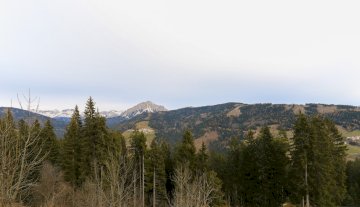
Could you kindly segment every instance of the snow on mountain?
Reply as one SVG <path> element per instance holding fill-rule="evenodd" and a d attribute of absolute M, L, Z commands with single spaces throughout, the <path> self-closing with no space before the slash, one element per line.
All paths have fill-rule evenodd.
<path fill-rule="evenodd" d="M 61 111 L 56 109 L 54 110 L 40 110 L 36 112 L 36 113 L 52 118 L 71 118 L 72 115 L 74 111 L 74 109 L 69 109 L 61 110 Z"/>
<path fill-rule="evenodd" d="M 54 109 L 56 110 L 42 110 L 35 112 L 37 113 L 51 118 L 58 119 L 70 119 L 74 112 L 74 109 L 69 109 L 61 110 Z M 101 115 L 107 118 L 116 117 L 116 116 L 120 116 L 123 111 L 113 110 L 109 110 L 111 111 L 101 111 L 100 114 Z"/>
<path fill-rule="evenodd" d="M 101 111 L 100 114 L 105 117 L 108 118 L 116 117 L 121 115 L 123 112 L 124 111 L 115 110 L 112 110 L 108 111 Z"/>
<path fill-rule="evenodd" d="M 167 111 L 167 110 L 164 106 L 158 105 L 155 104 L 150 101 L 145 101 L 147 102 L 143 102 L 125 111 L 120 115 L 123 117 L 129 119 L 138 115 L 145 113 L 150 113 L 162 111 Z"/>
<path fill-rule="evenodd" d="M 162 111 L 167 111 L 167 110 L 164 106 L 158 105 L 155 104 L 150 101 L 146 101 L 138 104 L 135 106 L 126 110 L 126 111 L 113 110 L 105 111 L 101 111 L 100 114 L 106 118 L 110 118 L 119 117 L 126 119 L 130 119 L 138 115 L 145 113 L 150 113 Z M 74 109 L 70 109 L 60 110 L 54 109 L 56 110 L 42 110 L 35 112 L 37 113 L 51 118 L 64 120 L 65 121 L 70 119 L 74 111 Z"/>

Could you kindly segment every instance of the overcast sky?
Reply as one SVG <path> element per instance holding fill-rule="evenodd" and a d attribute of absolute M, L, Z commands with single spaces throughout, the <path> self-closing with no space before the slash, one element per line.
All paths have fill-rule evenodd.
<path fill-rule="evenodd" d="M 149 100 L 172 109 L 188 106 L 210 105 L 227 102 L 235 102 L 256 103 L 261 102 L 284 103 L 326 103 L 360 105 L 360 1 L 303 1 L 268 1 L 239 1 L 184 0 L 178 1 L 138 0 L 0 0 L 0 106 L 9 106 L 12 98 L 15 103 L 17 93 L 22 93 L 31 88 L 33 95 L 41 97 L 40 108 L 45 109 L 62 108 L 73 108 L 75 104 L 83 106 L 89 96 L 93 96 L 100 110 L 115 109 L 123 109 L 139 102 Z"/>

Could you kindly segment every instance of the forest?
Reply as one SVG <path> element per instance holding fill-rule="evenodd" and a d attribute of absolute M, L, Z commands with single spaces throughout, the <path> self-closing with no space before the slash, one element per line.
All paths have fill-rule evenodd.
<path fill-rule="evenodd" d="M 9 110 L 0 120 L 0 206 L 83 207 L 144 206 L 173 207 L 219 207 L 236 206 L 241 207 L 316 206 L 321 207 L 344 206 L 360 206 L 360 160 L 347 160 L 347 151 L 345 140 L 332 121 L 320 115 L 297 115 L 295 123 L 292 127 L 293 136 L 289 137 L 284 130 L 274 135 L 267 126 L 263 126 L 259 134 L 248 129 L 245 136 L 234 136 L 228 144 L 225 152 L 210 151 L 204 143 L 199 150 L 195 148 L 193 136 L 191 130 L 184 130 L 182 139 L 174 144 L 156 137 L 149 145 L 144 133 L 135 130 L 128 139 L 124 138 L 121 132 L 108 129 L 105 118 L 97 112 L 94 100 L 89 97 L 82 118 L 77 105 L 62 140 L 57 138 L 50 120 L 43 124 L 31 117 L 15 122 Z"/>

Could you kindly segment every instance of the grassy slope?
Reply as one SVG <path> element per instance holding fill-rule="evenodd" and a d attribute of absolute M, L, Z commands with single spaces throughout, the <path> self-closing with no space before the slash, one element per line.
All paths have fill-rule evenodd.
<path fill-rule="evenodd" d="M 152 144 L 151 143 L 155 137 L 155 131 L 151 128 L 148 125 L 148 121 L 143 121 L 136 123 L 136 129 L 139 130 L 143 130 L 145 129 L 144 133 L 147 139 L 147 141 L 146 143 L 148 147 Z M 123 135 L 126 141 L 127 145 L 130 145 L 130 137 L 133 131 L 132 130 L 128 130 L 124 132 Z"/>

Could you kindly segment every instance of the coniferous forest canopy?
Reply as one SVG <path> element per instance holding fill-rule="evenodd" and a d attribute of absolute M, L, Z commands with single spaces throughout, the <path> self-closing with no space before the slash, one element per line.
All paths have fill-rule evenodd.
<path fill-rule="evenodd" d="M 57 206 L 61 207 L 102 206 L 165 206 L 184 207 L 231 206 L 254 207 L 261 206 L 276 207 L 284 205 L 289 206 L 317 206 L 321 207 L 342 206 L 360 206 L 360 159 L 348 161 L 345 140 L 333 122 L 320 115 L 297 115 L 295 123 L 291 127 L 294 133 L 291 137 L 284 131 L 274 134 L 265 124 L 259 133 L 248 130 L 245 135 L 233 136 L 225 151 L 221 152 L 209 150 L 203 142 L 201 149 L 196 149 L 192 130 L 184 130 L 182 139 L 173 145 L 161 138 L 156 138 L 149 144 L 144 133 L 136 130 L 132 132 L 129 139 L 125 139 L 120 131 L 111 130 L 107 127 L 105 118 L 100 115 L 96 109 L 95 102 L 89 97 L 82 118 L 77 105 L 62 139 L 57 138 L 51 122 L 47 121 L 43 124 L 31 116 L 16 122 L 10 110 L 0 119 L 0 206 Z"/>

